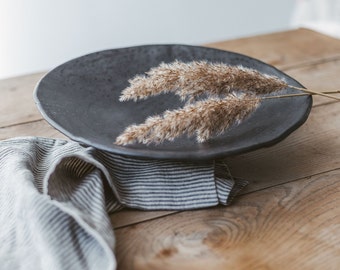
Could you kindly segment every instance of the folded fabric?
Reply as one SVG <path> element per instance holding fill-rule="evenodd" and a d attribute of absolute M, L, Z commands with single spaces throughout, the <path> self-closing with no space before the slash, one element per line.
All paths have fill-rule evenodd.
<path fill-rule="evenodd" d="M 125 207 L 149 210 L 181 210 L 194 209 L 229 203 L 231 199 L 247 182 L 232 179 L 223 163 L 212 161 L 197 162 L 162 160 L 140 159 L 122 156 L 98 150 L 92 147 L 82 146 L 75 142 L 33 137 L 11 139 L 0 142 L 0 261 L 1 269 L 59 269 L 116 269 L 114 253 L 115 239 L 108 214 Z"/>

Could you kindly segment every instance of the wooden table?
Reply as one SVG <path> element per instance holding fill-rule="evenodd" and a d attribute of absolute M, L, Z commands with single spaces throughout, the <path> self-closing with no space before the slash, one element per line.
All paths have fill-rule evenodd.
<path fill-rule="evenodd" d="M 118 243 L 116 250 L 119 269 L 252 269 L 340 269 L 340 103 L 321 97 L 314 97 L 314 104 L 309 118 L 305 124 L 283 141 L 272 147 L 233 157 L 226 160 L 234 176 L 249 179 L 251 183 L 234 202 L 231 206 L 181 212 L 158 211 L 148 212 L 125 210 L 112 215 L 112 222 Z M 310 89 L 325 90 L 340 90 L 340 41 L 305 29 L 296 30 L 215 43 L 208 46 L 242 53 L 260 59 L 281 69 Z M 61 138 L 66 138 L 48 125 L 38 112 L 32 99 L 33 88 L 43 73 L 0 80 L 1 105 L 0 110 L 0 139 L 28 135 Z"/>

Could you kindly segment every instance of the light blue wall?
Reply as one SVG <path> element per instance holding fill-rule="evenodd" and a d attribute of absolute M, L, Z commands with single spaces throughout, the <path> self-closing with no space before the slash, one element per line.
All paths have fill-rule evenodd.
<path fill-rule="evenodd" d="M 294 6 L 294 0 L 277 1 L 273 0 L 171 0 L 168 1 L 156 0 L 62 0 L 55 1 L 41 0 L 0 0 L 0 78 L 49 69 L 69 59 L 91 52 L 104 49 L 154 43 L 174 43 L 197 44 L 240 37 L 250 35 L 288 29 Z"/>

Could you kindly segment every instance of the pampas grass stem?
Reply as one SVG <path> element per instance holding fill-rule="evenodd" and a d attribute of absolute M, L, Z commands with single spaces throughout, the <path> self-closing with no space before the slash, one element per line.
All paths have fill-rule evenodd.
<path fill-rule="evenodd" d="M 335 94 L 340 93 L 340 91 L 328 91 L 326 92 L 310 93 L 304 92 L 306 93 L 298 93 L 290 94 L 280 95 L 270 96 L 266 96 L 260 97 L 261 100 L 266 99 L 273 99 L 282 98 L 295 97 L 299 96 L 314 95 L 320 95 L 320 93 L 325 94 Z"/>
<path fill-rule="evenodd" d="M 333 99 L 340 101 L 340 98 L 336 97 L 332 95 L 330 95 L 326 93 L 313 90 L 292 86 L 288 86 L 291 88 L 298 90 L 314 95 L 318 95 Z"/>

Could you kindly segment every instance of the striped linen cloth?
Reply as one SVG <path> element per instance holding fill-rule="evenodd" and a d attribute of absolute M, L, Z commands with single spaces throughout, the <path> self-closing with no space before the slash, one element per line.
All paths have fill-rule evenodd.
<path fill-rule="evenodd" d="M 186 162 L 163 160 L 152 160 L 129 158 L 101 151 L 91 147 L 82 146 L 75 142 L 45 138 L 25 137 L 0 141 L 0 269 L 38 269 L 116 269 L 116 261 L 114 255 L 115 240 L 108 214 L 125 207 L 149 210 L 165 209 L 170 210 L 181 210 L 194 209 L 229 203 L 231 199 L 247 182 L 231 179 L 225 166 L 214 161 L 196 162 Z"/>

